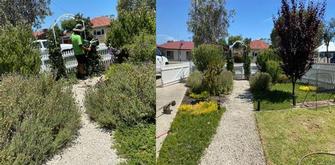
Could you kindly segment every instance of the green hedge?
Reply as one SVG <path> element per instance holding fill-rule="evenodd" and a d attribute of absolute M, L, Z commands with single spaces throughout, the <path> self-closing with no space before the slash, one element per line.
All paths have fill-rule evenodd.
<path fill-rule="evenodd" d="M 64 86 L 62 82 L 54 82 L 50 76 L 40 75 L 40 77 L 25 77 L 9 75 L 1 78 L 0 85 L 0 160 L 1 164 L 41 164 L 74 137 L 80 125 L 80 115 L 75 105 L 75 101 L 72 97 L 71 88 Z"/>
<path fill-rule="evenodd" d="M 107 80 L 88 91 L 86 99 L 86 105 L 87 111 L 91 118 L 99 122 L 102 126 L 112 128 L 120 126 L 131 126 L 143 123 L 153 122 L 155 118 L 155 100 L 156 96 L 155 91 L 155 76 L 154 65 L 150 64 L 137 65 L 125 64 L 115 64 L 110 67 L 106 74 Z"/>

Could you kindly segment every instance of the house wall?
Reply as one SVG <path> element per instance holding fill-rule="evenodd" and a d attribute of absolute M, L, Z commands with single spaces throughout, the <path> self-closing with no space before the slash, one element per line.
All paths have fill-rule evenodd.
<path fill-rule="evenodd" d="M 191 57 L 191 54 L 191 50 L 172 50 L 160 49 L 163 55 L 169 59 L 171 61 L 191 61 L 191 58 L 192 57 L 187 58 L 187 53 L 188 51 Z M 168 53 L 168 52 L 172 52 L 173 54 L 174 55 L 168 56 L 172 53 Z"/>
<path fill-rule="evenodd" d="M 93 36 L 98 39 L 100 43 L 106 43 L 107 38 L 107 34 L 108 34 L 110 28 L 108 27 L 110 26 L 106 26 L 102 27 L 99 27 L 93 28 L 92 33 Z M 98 30 L 99 31 L 101 32 L 103 29 L 104 33 L 105 34 L 99 34 L 101 35 L 95 34 L 94 33 L 95 30 L 97 34 Z"/>

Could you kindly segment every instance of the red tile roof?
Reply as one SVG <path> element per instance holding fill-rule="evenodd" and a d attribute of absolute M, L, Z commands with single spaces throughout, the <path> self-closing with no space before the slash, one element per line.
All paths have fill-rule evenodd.
<path fill-rule="evenodd" d="M 253 49 L 265 49 L 269 48 L 269 45 L 263 41 L 261 40 L 253 40 L 255 41 L 251 41 L 250 44 L 250 48 Z"/>
<path fill-rule="evenodd" d="M 167 49 L 180 50 L 192 50 L 194 47 L 194 43 L 190 41 L 167 41 L 169 42 L 156 46 L 159 48 Z"/>
<path fill-rule="evenodd" d="M 111 23 L 111 19 L 109 17 L 105 16 L 100 16 L 102 17 L 98 17 L 91 19 L 92 26 L 93 28 L 96 27 L 109 26 Z"/>

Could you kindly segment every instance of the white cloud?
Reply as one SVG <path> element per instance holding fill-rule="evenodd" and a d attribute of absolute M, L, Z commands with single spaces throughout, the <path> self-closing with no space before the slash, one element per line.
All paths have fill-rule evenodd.
<path fill-rule="evenodd" d="M 156 37 L 156 43 L 158 44 L 162 44 L 170 40 L 175 40 L 173 41 L 177 40 L 177 39 L 169 35 L 165 34 L 157 34 Z"/>

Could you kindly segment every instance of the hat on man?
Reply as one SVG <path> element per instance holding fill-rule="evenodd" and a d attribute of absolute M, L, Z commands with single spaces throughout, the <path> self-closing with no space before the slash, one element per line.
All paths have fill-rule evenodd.
<path fill-rule="evenodd" d="M 84 29 L 82 25 L 81 24 L 77 24 L 73 30 L 74 31 L 80 32 L 84 31 Z"/>

